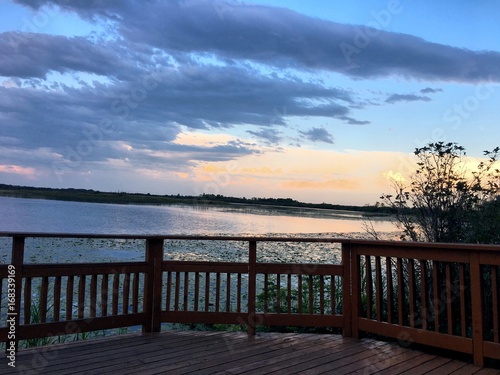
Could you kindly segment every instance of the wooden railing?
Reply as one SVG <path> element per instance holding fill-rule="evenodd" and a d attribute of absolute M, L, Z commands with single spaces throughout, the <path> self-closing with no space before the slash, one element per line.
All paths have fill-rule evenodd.
<path fill-rule="evenodd" d="M 12 241 L 11 263 L 0 265 L 0 341 L 17 346 L 20 340 L 25 340 L 123 327 L 142 326 L 143 332 L 159 332 L 163 323 L 239 324 L 247 326 L 248 334 L 254 334 L 257 325 L 334 327 L 340 329 L 345 336 L 360 337 L 364 332 L 393 338 L 405 343 L 419 343 L 473 355 L 475 365 L 483 366 L 484 358 L 500 359 L 499 325 L 500 321 L 500 246 L 420 243 L 314 238 L 261 238 L 239 237 L 89 235 L 14 233 L 0 233 L 0 237 L 10 237 Z M 145 260 L 137 262 L 32 264 L 24 261 L 26 238 L 51 238 L 124 239 L 144 240 L 145 244 Z M 248 262 L 164 261 L 165 240 L 190 241 L 235 241 L 248 243 Z M 267 242 L 330 243 L 340 253 L 341 264 L 283 263 L 257 262 L 258 245 Z"/>

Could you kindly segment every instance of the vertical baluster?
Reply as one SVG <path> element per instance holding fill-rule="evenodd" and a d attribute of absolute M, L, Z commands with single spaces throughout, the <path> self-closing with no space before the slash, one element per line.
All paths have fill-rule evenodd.
<path fill-rule="evenodd" d="M 265 315 L 268 311 L 268 282 L 269 282 L 268 278 L 268 274 L 265 274 L 264 277 L 264 313 Z"/>
<path fill-rule="evenodd" d="M 320 314 L 323 315 L 324 313 L 325 306 L 324 305 L 324 276 L 322 275 L 320 275 L 320 283 L 319 287 L 320 299 Z"/>
<path fill-rule="evenodd" d="M 416 310 L 415 306 L 416 304 L 415 275 L 415 268 L 414 259 L 408 259 L 409 294 L 409 311 L 410 327 L 415 328 L 415 320 Z"/>
<path fill-rule="evenodd" d="M 174 311 L 178 311 L 179 309 L 180 289 L 180 272 L 176 271 L 175 291 L 175 292 Z"/>
<path fill-rule="evenodd" d="M 238 273 L 237 288 L 237 312 L 241 312 L 241 303 L 242 285 L 242 278 L 241 273 Z"/>
<path fill-rule="evenodd" d="M 424 260 L 420 260 L 421 276 L 421 293 L 422 319 L 422 329 L 427 331 L 428 315 L 428 298 L 427 291 L 428 293 L 427 274 L 427 262 Z"/>
<path fill-rule="evenodd" d="M 48 288 L 49 279 L 47 276 L 43 276 L 45 277 L 42 277 L 42 281 L 40 293 L 40 323 L 46 323 L 47 312 Z"/>
<path fill-rule="evenodd" d="M 72 320 L 73 298 L 74 280 L 74 276 L 73 275 L 69 276 L 68 276 L 66 288 L 66 320 Z"/>
<path fill-rule="evenodd" d="M 299 314 L 302 314 L 303 310 L 303 299 L 302 274 L 298 274 L 298 308 Z"/>
<path fill-rule="evenodd" d="M 287 310 L 288 314 L 291 314 L 292 310 L 292 301 L 291 297 L 292 287 L 291 282 L 292 276 L 293 275 L 289 274 L 287 276 Z"/>
<path fill-rule="evenodd" d="M 439 305 L 439 282 L 438 277 L 439 271 L 438 273 L 439 264 L 437 261 L 433 261 L 433 293 L 434 315 L 434 326 L 435 332 L 439 332 L 440 330 L 440 326 Z"/>
<path fill-rule="evenodd" d="M 79 279 L 78 294 L 78 318 L 80 319 L 84 318 L 85 300 L 85 285 L 86 277 L 85 275 L 81 275 Z"/>
<path fill-rule="evenodd" d="M 276 277 L 276 313 L 280 314 L 281 306 L 281 285 L 280 274 L 277 274 Z"/>
<path fill-rule="evenodd" d="M 188 297 L 189 295 L 189 274 L 188 272 L 184 272 L 184 284 L 183 303 L 183 309 L 184 311 L 188 311 L 189 303 Z"/>
<path fill-rule="evenodd" d="M 499 343 L 499 311 L 498 288 L 498 277 L 497 266 L 490 266 L 491 276 L 492 293 L 493 313 L 493 332 L 494 336 L 493 338 L 494 342 Z"/>
<path fill-rule="evenodd" d="M 209 306 L 210 288 L 210 273 L 208 272 L 206 272 L 205 281 L 205 311 L 208 312 L 209 310 Z"/>
<path fill-rule="evenodd" d="M 221 281 L 220 274 L 218 271 L 216 274 L 216 294 L 215 307 L 215 311 L 219 313 L 220 297 Z"/>
<path fill-rule="evenodd" d="M 403 267 L 402 258 L 397 258 L 397 269 L 398 291 L 398 324 L 403 327 L 404 319 L 404 290 Z"/>
<path fill-rule="evenodd" d="M 335 315 L 336 311 L 336 303 L 335 299 L 336 299 L 335 293 L 336 285 L 335 280 L 335 276 L 331 274 L 330 288 L 331 307 L 331 314 L 334 315 Z"/>
<path fill-rule="evenodd" d="M 381 261 L 380 256 L 376 256 L 375 258 L 375 262 L 376 284 L 376 318 L 378 322 L 382 321 L 382 310 L 383 290 L 381 270 Z"/>
<path fill-rule="evenodd" d="M 91 319 L 96 317 L 97 287 L 97 276 L 98 275 L 94 274 L 91 276 L 90 293 L 90 315 Z"/>
<path fill-rule="evenodd" d="M 366 288 L 366 301 L 367 307 L 366 305 L 367 317 L 368 319 L 372 319 L 372 304 L 373 300 L 372 281 L 371 258 L 368 254 L 365 256 L 365 260 Z"/>
<path fill-rule="evenodd" d="M 231 277 L 230 273 L 227 273 L 226 276 L 226 312 L 230 312 L 231 310 Z"/>
<path fill-rule="evenodd" d="M 129 305 L 130 285 L 130 273 L 126 273 L 124 276 L 123 290 L 122 297 L 123 297 L 122 304 L 122 313 L 124 314 L 128 314 L 129 310 Z"/>
<path fill-rule="evenodd" d="M 107 274 L 103 274 L 101 280 L 101 317 L 102 315 L 104 317 L 108 315 L 108 297 L 109 275 Z"/>
<path fill-rule="evenodd" d="M 451 268 L 451 264 L 447 261 L 445 266 L 446 282 L 446 296 L 447 314 L 447 318 L 448 334 L 452 334 L 453 332 L 453 322 L 452 299 L 452 291 Z"/>
<path fill-rule="evenodd" d="M 31 322 L 31 299 L 32 281 L 31 277 L 27 277 L 26 279 L 25 277 L 24 299 L 24 324 L 30 324 Z"/>
<path fill-rule="evenodd" d="M 56 278 L 55 276 L 54 287 L 54 293 L 53 316 L 53 320 L 56 322 L 60 321 L 60 310 L 61 290 L 61 276 L 57 276 Z"/>
<path fill-rule="evenodd" d="M 199 308 L 199 272 L 195 272 L 195 276 L 194 293 L 194 311 L 197 312 Z"/>
<path fill-rule="evenodd" d="M 132 313 L 138 313 L 139 309 L 138 310 L 139 300 L 139 273 L 134 273 L 132 288 L 133 292 L 132 293 Z"/>
<path fill-rule="evenodd" d="M 386 257 L 386 272 L 387 294 L 387 322 L 391 324 L 393 323 L 393 285 L 392 264 L 392 260 L 390 257 Z"/>
<path fill-rule="evenodd" d="M 120 274 L 116 273 L 114 274 L 113 283 L 112 306 L 112 315 L 118 315 L 118 308 L 119 290 L 120 278 Z"/>
<path fill-rule="evenodd" d="M 166 303 L 165 307 L 166 311 L 170 311 L 171 307 L 171 299 L 172 279 L 172 271 L 167 271 L 167 278 L 166 297 Z"/>
<path fill-rule="evenodd" d="M 311 275 L 308 276 L 309 284 L 309 314 L 313 314 L 314 305 L 313 302 L 314 293 L 313 286 L 313 276 Z"/>
<path fill-rule="evenodd" d="M 465 292 L 466 288 L 465 283 L 465 266 L 462 262 L 459 265 L 459 279 L 460 297 L 461 331 L 461 335 L 466 338 L 467 334 L 467 324 L 466 303 L 466 299 Z"/>

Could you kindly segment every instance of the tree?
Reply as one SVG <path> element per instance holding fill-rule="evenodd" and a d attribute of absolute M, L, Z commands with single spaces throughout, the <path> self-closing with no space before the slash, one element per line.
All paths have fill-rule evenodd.
<path fill-rule="evenodd" d="M 483 152 L 488 161 L 481 161 L 473 171 L 468 167 L 465 149 L 456 143 L 436 142 L 415 150 L 418 161 L 416 171 L 410 178 L 410 183 L 407 187 L 401 181 L 394 181 L 395 195 L 385 194 L 380 199 L 394 209 L 403 233 L 402 239 L 414 241 L 488 243 L 500 242 L 500 171 L 496 167 L 500 148 Z"/>

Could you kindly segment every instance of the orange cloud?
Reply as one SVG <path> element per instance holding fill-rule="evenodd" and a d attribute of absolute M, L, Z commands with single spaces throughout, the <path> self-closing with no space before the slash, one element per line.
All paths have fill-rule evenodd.
<path fill-rule="evenodd" d="M 34 176 L 36 172 L 35 168 L 16 166 L 18 165 L 0 165 L 0 172 L 17 174 L 29 176 Z"/>
<path fill-rule="evenodd" d="M 282 187 L 286 189 L 316 189 L 347 190 L 356 190 L 360 189 L 361 185 L 358 180 L 351 180 L 343 179 L 341 180 L 315 181 L 287 181 L 282 184 Z"/>

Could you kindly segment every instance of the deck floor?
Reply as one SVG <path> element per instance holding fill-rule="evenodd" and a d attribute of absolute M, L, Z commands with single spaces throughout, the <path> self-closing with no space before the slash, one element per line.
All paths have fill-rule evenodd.
<path fill-rule="evenodd" d="M 7 374 L 163 374 L 324 374 L 440 374 L 500 374 L 499 370 L 481 369 L 465 362 L 399 347 L 394 344 L 366 339 L 358 340 L 335 335 L 260 333 L 251 338 L 244 333 L 232 332 L 167 331 L 155 334 L 131 334 L 105 339 L 100 339 L 21 350 L 17 356 L 15 369 L 9 367 L 4 353 L 0 355 L 0 374 Z"/>

